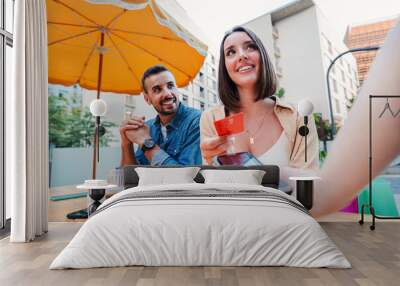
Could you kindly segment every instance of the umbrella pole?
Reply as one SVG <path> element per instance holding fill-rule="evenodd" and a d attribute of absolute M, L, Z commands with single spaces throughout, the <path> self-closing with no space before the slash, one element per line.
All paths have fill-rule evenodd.
<path fill-rule="evenodd" d="M 96 158 L 98 162 L 99 160 L 99 143 L 100 141 L 99 134 L 100 118 L 98 115 L 96 118 L 96 125 L 94 134 L 93 145 L 92 175 L 92 179 L 96 179 Z M 98 74 L 97 95 L 97 99 L 101 98 L 100 97 L 100 93 L 102 74 L 103 58 L 103 54 L 101 50 L 99 50 L 99 67 Z M 100 48 L 104 47 L 104 31 L 103 33 L 102 31 L 101 36 Z"/>

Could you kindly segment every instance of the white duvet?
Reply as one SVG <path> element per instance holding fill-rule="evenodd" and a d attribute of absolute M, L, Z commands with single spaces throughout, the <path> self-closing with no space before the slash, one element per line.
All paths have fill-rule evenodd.
<path fill-rule="evenodd" d="M 72 240 L 51 264 L 49 269 L 105 267 L 136 265 L 157 266 L 279 266 L 349 268 L 350 264 L 316 221 L 309 215 L 297 207 L 274 198 L 280 197 L 284 200 L 299 204 L 295 199 L 275 189 L 251 185 L 213 184 L 193 184 L 137 187 L 125 190 L 105 201 L 100 207 L 98 213 L 89 218 Z M 170 198 L 143 198 L 128 200 L 120 199 L 141 192 L 158 191 L 163 192 L 172 190 L 206 192 L 210 190 L 227 191 L 264 191 L 273 199 L 247 197 L 204 197 L 177 196 Z"/>

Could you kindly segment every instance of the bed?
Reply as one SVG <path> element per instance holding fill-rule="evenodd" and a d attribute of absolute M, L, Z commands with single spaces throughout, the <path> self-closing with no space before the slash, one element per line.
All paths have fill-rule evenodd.
<path fill-rule="evenodd" d="M 265 171 L 260 185 L 229 183 L 205 183 L 200 172 L 193 183 L 165 184 L 140 186 L 136 171 L 137 166 L 127 166 L 124 171 L 126 189 L 105 201 L 99 208 L 94 215 L 89 218 L 72 240 L 50 265 L 50 269 L 110 267 L 137 265 L 152 266 L 277 266 L 349 268 L 350 264 L 341 252 L 303 206 L 291 196 L 283 192 L 289 188 L 283 185 L 284 191 L 279 190 L 279 168 L 275 166 L 256 166 L 251 168 Z M 252 167 L 231 167 L 225 166 L 218 169 L 229 169 L 246 170 Z M 201 169 L 212 169 L 217 167 L 202 166 Z"/>

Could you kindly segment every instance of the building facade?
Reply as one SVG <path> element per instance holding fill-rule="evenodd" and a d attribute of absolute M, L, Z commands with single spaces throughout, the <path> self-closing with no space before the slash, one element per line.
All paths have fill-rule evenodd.
<path fill-rule="evenodd" d="M 327 92 L 326 74 L 331 61 L 340 53 L 348 49 L 344 44 L 321 11 L 312 0 L 298 0 L 243 24 L 252 30 L 261 38 L 274 65 L 280 87 L 284 88 L 285 92 L 284 99 L 295 104 L 304 98 L 314 102 L 314 112 L 322 114 L 323 118 L 330 118 L 330 113 Z M 351 55 L 347 55 L 336 62 L 330 74 L 330 83 L 334 118 L 340 124 L 347 114 L 346 105 L 350 99 L 356 96 L 358 84 L 357 68 L 355 58 Z"/>
<path fill-rule="evenodd" d="M 188 106 L 198 109 L 203 111 L 204 110 L 219 103 L 218 93 L 217 88 L 217 67 L 218 61 L 213 53 L 209 52 L 206 58 L 202 67 L 197 75 L 193 81 L 185 87 L 180 89 L 181 93 L 181 102 Z"/>
<path fill-rule="evenodd" d="M 380 46 L 383 44 L 387 34 L 390 29 L 394 26 L 396 22 L 397 16 L 393 16 L 385 19 L 378 19 L 370 21 L 365 23 L 348 26 L 345 36 L 344 40 L 349 49 L 357 48 L 361 48 L 375 46 Z M 366 78 L 369 69 L 376 55 L 377 51 L 370 51 L 366 52 L 359 52 L 355 53 L 355 57 L 357 62 L 360 85 Z"/>

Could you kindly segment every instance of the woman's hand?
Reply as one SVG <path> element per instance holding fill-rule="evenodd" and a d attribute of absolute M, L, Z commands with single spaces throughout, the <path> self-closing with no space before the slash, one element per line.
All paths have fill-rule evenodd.
<path fill-rule="evenodd" d="M 212 160 L 214 156 L 224 155 L 229 147 L 229 145 L 228 140 L 226 136 L 222 136 L 218 137 L 214 137 L 208 138 L 201 142 L 200 147 L 202 154 L 208 164 L 210 165 L 212 164 Z"/>

